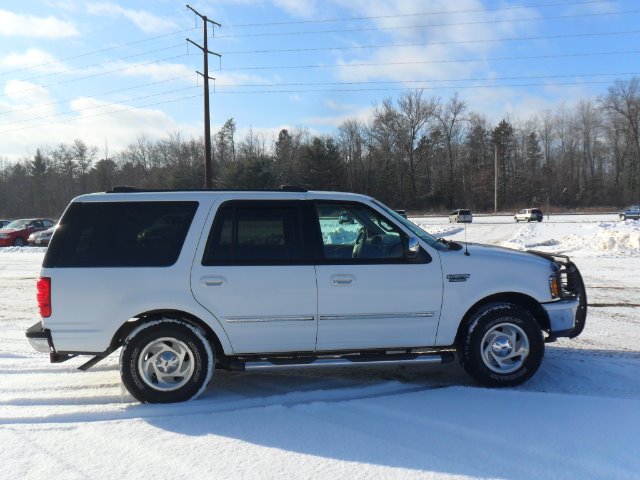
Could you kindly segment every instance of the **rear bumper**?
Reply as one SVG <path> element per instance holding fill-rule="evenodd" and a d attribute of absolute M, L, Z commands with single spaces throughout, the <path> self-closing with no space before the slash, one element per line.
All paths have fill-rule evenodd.
<path fill-rule="evenodd" d="M 31 326 L 25 333 L 28 340 L 33 348 L 38 352 L 49 353 L 55 352 L 55 348 L 54 348 L 50 330 L 43 328 L 42 322 L 38 322 Z"/>
<path fill-rule="evenodd" d="M 31 326 L 25 333 L 26 336 L 31 345 L 36 351 L 44 353 L 49 353 L 50 363 L 60 363 L 70 359 L 76 356 L 76 354 L 70 353 L 63 353 L 57 352 L 54 346 L 50 330 L 43 327 L 42 322 L 38 322 Z"/>

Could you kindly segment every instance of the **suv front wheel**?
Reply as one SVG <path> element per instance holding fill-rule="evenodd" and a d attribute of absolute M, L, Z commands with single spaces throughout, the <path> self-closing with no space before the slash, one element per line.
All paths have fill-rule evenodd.
<path fill-rule="evenodd" d="M 488 305 L 474 315 L 468 323 L 458 346 L 458 352 L 463 368 L 481 384 L 491 387 L 513 386 L 521 384 L 530 378 L 538 369 L 544 356 L 544 341 L 542 332 L 536 321 L 528 311 L 515 304 L 506 303 Z"/>
<path fill-rule="evenodd" d="M 210 380 L 213 373 L 215 358 L 211 345 L 206 339 L 202 331 L 180 320 L 162 319 L 143 324 L 135 329 L 128 337 L 123 346 L 120 357 L 120 369 L 122 381 L 129 392 L 138 400 L 144 403 L 168 403 L 185 401 L 196 397 L 203 391 Z"/>

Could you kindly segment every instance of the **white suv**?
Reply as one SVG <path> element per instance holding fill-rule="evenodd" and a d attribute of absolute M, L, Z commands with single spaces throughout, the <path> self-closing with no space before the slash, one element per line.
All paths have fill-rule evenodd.
<path fill-rule="evenodd" d="M 533 221 L 542 222 L 543 218 L 543 214 L 541 210 L 536 208 L 530 209 L 523 209 L 518 212 L 514 215 L 514 220 L 516 223 L 520 221 L 524 221 L 529 222 Z"/>
<path fill-rule="evenodd" d="M 124 188 L 105 193 L 85 195 L 74 199 L 62 217 L 45 256 L 37 290 L 42 319 L 25 333 L 36 350 L 49 352 L 51 362 L 61 362 L 80 354 L 94 357 L 79 368 L 86 369 L 120 348 L 121 380 L 134 397 L 144 402 L 175 402 L 193 398 L 206 388 L 215 368 L 234 370 L 384 363 L 428 363 L 450 361 L 457 354 L 465 370 L 480 383 L 495 387 L 521 384 L 535 373 L 543 359 L 544 343 L 561 336 L 575 337 L 584 329 L 587 297 L 579 271 L 567 257 L 522 252 L 474 244 L 465 245 L 436 239 L 388 207 L 367 196 L 345 193 L 304 191 L 296 188 L 270 192 L 207 191 L 195 192 L 147 192 Z"/>

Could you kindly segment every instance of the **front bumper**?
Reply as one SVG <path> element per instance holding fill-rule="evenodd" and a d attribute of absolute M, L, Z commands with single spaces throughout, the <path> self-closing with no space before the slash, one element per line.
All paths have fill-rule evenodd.
<path fill-rule="evenodd" d="M 577 325 L 577 318 L 580 307 L 580 299 L 574 298 L 543 304 L 542 306 L 546 312 L 549 319 L 550 333 L 551 337 L 574 337 Z"/>
<path fill-rule="evenodd" d="M 553 302 L 542 304 L 549 318 L 550 332 L 550 338 L 565 337 L 573 338 L 579 336 L 586 324 L 587 304 L 586 288 L 582 277 L 577 267 L 568 257 L 564 255 L 533 251 L 528 252 L 548 259 L 557 265 L 561 285 L 560 300 Z"/>

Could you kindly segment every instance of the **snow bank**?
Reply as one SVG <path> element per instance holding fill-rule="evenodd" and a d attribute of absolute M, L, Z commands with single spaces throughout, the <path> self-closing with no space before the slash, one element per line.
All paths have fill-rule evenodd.
<path fill-rule="evenodd" d="M 546 241 L 548 245 L 560 245 L 563 252 L 572 252 L 592 256 L 637 256 L 640 252 L 640 222 L 602 222 L 590 225 L 577 225 L 573 228 L 573 232 L 563 237 L 559 241 L 552 239 L 545 239 L 537 244 L 544 245 Z M 526 238 L 535 239 L 536 235 L 532 234 L 528 237 L 524 233 L 522 244 L 525 248 L 530 248 L 536 244 Z M 519 239 L 513 242 L 518 244 Z"/>

